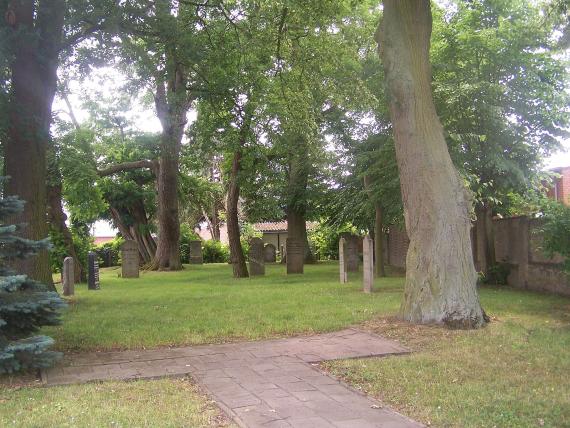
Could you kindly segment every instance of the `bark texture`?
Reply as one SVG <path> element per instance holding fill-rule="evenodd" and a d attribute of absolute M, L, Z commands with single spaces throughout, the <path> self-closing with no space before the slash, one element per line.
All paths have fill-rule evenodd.
<path fill-rule="evenodd" d="M 444 323 L 455 328 L 476 328 L 485 325 L 486 318 L 480 304 L 476 286 L 477 276 L 474 266 L 470 240 L 470 197 L 450 158 L 441 124 L 437 115 L 432 96 L 429 57 L 431 22 L 430 2 L 426 0 L 384 0 L 384 15 L 377 36 L 388 90 L 390 113 L 394 130 L 406 226 L 410 241 L 406 262 L 406 283 L 401 312 L 404 319 L 416 323 Z"/>
<path fill-rule="evenodd" d="M 289 159 L 289 173 L 288 178 L 289 190 L 288 205 L 286 210 L 287 218 L 287 237 L 304 242 L 305 251 L 304 260 L 305 264 L 315 263 L 315 258 L 311 251 L 308 241 L 308 237 L 306 228 L 307 192 L 309 169 L 308 150 L 306 138 L 298 135 L 292 142 L 291 148 L 294 149 L 290 152 Z"/>
<path fill-rule="evenodd" d="M 47 165 L 46 156 L 50 138 L 50 128 L 52 112 L 52 104 L 56 89 L 59 48 L 61 43 L 65 10 L 65 2 L 61 0 L 45 1 L 22 0 L 9 3 L 13 12 L 11 26 L 20 33 L 16 39 L 15 58 L 11 65 L 11 89 L 9 107 L 9 125 L 6 139 L 3 141 L 5 173 L 10 178 L 5 187 L 6 195 L 17 195 L 26 202 L 23 212 L 11 220 L 27 226 L 20 232 L 24 237 L 36 240 L 43 239 L 48 236 L 46 183 L 47 179 Z M 54 288 L 52 278 L 48 252 L 44 250 L 37 255 L 15 263 L 15 269 Z"/>
<path fill-rule="evenodd" d="M 227 198 L 227 229 L 230 252 L 230 260 L 232 265 L 234 278 L 243 278 L 249 276 L 244 253 L 241 245 L 238 212 L 239 194 L 240 190 L 238 174 L 241 169 L 241 161 L 242 153 L 238 150 L 233 155 L 232 165 L 229 178 Z"/>

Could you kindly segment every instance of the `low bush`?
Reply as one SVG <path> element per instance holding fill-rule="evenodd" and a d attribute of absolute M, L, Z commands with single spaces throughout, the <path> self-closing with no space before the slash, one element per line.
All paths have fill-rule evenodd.
<path fill-rule="evenodd" d="M 225 245 L 218 241 L 212 240 L 207 240 L 209 241 L 204 241 L 202 246 L 203 250 L 203 259 L 204 263 L 225 263 L 229 262 L 229 246 Z"/>

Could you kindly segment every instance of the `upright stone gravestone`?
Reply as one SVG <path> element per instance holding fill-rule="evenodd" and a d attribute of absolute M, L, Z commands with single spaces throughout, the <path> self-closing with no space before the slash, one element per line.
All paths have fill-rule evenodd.
<path fill-rule="evenodd" d="M 132 240 L 126 240 L 121 246 L 122 270 L 122 278 L 139 278 L 139 254 L 138 245 L 136 241 Z"/>
<path fill-rule="evenodd" d="M 346 249 L 346 244 L 345 239 L 341 237 L 339 241 L 339 263 L 340 279 L 340 283 L 347 283 L 347 262 L 345 253 Z"/>
<path fill-rule="evenodd" d="M 351 234 L 347 234 L 343 236 L 346 242 L 346 250 L 345 254 L 347 265 L 347 272 L 358 272 L 359 262 L 359 253 L 358 248 L 359 238 L 356 236 Z"/>
<path fill-rule="evenodd" d="M 267 263 L 272 263 L 276 262 L 276 247 L 272 244 L 266 244 L 264 248 L 264 261 Z"/>
<path fill-rule="evenodd" d="M 250 240 L 249 253 L 249 271 L 250 275 L 254 276 L 259 275 L 265 275 L 264 250 L 263 241 L 259 238 L 253 238 Z"/>
<path fill-rule="evenodd" d="M 373 241 L 369 235 L 366 235 L 363 241 L 363 291 L 366 293 L 371 293 L 373 289 L 374 273 L 373 250 Z"/>
<path fill-rule="evenodd" d="M 192 264 L 203 264 L 203 256 L 202 252 L 201 241 L 197 240 L 193 240 L 195 241 L 190 241 L 189 250 L 190 254 L 189 255 L 189 263 Z"/>
<path fill-rule="evenodd" d="M 292 238 L 286 238 L 286 254 L 287 274 L 302 274 L 304 271 L 304 241 Z"/>
<path fill-rule="evenodd" d="M 74 279 L 75 281 L 74 272 L 74 261 L 72 257 L 67 257 L 64 259 L 63 266 L 62 282 L 63 284 L 63 296 L 74 296 Z"/>
<path fill-rule="evenodd" d="M 96 253 L 92 252 L 88 252 L 88 290 L 100 290 L 99 277 L 99 267 Z"/>

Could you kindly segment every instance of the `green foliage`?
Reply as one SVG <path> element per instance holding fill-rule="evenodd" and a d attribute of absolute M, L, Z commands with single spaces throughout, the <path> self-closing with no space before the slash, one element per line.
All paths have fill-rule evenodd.
<path fill-rule="evenodd" d="M 337 260 L 338 256 L 339 242 L 341 233 L 347 232 L 354 233 L 358 233 L 354 226 L 347 223 L 340 226 L 333 225 L 323 222 L 319 222 L 316 228 L 308 232 L 308 238 L 314 247 L 315 255 L 318 260 Z"/>
<path fill-rule="evenodd" d="M 223 244 L 219 241 L 213 240 L 208 240 L 203 242 L 202 246 L 203 256 L 204 263 L 228 263 L 230 254 L 229 250 L 229 246 Z"/>
<path fill-rule="evenodd" d="M 32 336 L 41 327 L 47 325 L 56 325 L 60 323 L 60 312 L 66 305 L 56 292 L 49 291 L 45 285 L 32 280 L 11 270 L 7 265 L 10 260 L 17 259 L 23 259 L 49 247 L 48 241 L 31 241 L 15 235 L 17 226 L 1 223 L 0 229 L 0 374 L 13 372 L 31 368 L 48 367 L 60 355 L 47 350 L 53 343 L 52 338 L 45 336 Z M 0 219 L 3 220 L 23 210 L 23 202 L 16 197 L 11 196 L 0 199 Z"/>
<path fill-rule="evenodd" d="M 544 222 L 542 228 L 544 241 L 543 242 L 544 248 L 550 256 L 557 254 L 564 256 L 565 260 L 563 266 L 565 271 L 570 273 L 570 207 L 557 202 L 551 202 L 544 208 Z"/>
<path fill-rule="evenodd" d="M 489 267 L 488 271 L 488 275 L 484 278 L 484 282 L 490 284 L 507 285 L 507 279 L 509 275 L 511 270 L 511 266 L 507 263 L 497 263 Z"/>
<path fill-rule="evenodd" d="M 250 240 L 253 238 L 262 238 L 263 233 L 259 232 L 254 229 L 252 224 L 248 223 L 242 223 L 240 226 L 240 240 L 243 252 L 247 260 L 249 253 Z"/>
<path fill-rule="evenodd" d="M 125 242 L 124 238 L 120 237 L 115 237 L 112 241 L 101 244 L 94 247 L 93 250 L 97 255 L 100 262 L 100 266 L 103 267 L 117 266 L 120 261 L 120 249 L 121 245 Z"/>
<path fill-rule="evenodd" d="M 49 235 L 51 244 L 50 253 L 50 261 L 52 272 L 61 272 L 63 265 L 63 261 L 66 257 L 70 256 L 62 234 L 58 231 L 50 227 Z M 72 235 L 73 243 L 78 259 L 78 263 L 86 270 L 88 253 L 91 249 L 93 244 L 93 238 L 87 233 L 78 228 L 71 227 L 70 231 Z"/>
<path fill-rule="evenodd" d="M 180 226 L 180 254 L 182 263 L 188 263 L 190 259 L 190 241 L 196 240 L 200 241 L 201 239 L 197 233 L 193 229 L 190 225 L 186 223 L 182 223 Z"/>

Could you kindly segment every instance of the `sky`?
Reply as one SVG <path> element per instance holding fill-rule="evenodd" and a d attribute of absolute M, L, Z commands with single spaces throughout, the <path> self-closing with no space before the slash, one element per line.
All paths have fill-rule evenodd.
<path fill-rule="evenodd" d="M 116 93 L 127 81 L 115 69 L 108 67 L 94 70 L 89 78 L 82 82 L 76 81 L 69 82 L 69 99 L 77 119 L 80 123 L 88 119 L 88 113 L 82 106 L 83 101 L 91 94 L 99 92 L 105 97 L 109 97 Z M 128 115 L 132 120 L 136 129 L 143 132 L 161 132 L 161 123 L 156 116 L 153 105 L 146 103 L 141 99 L 133 104 L 133 108 Z M 544 160 L 544 170 L 564 166 L 570 166 L 570 139 L 562 142 L 563 149 Z M 92 235 L 98 237 L 115 236 L 117 232 L 108 221 L 96 221 L 92 228 Z M 67 107 L 61 98 L 56 97 L 54 104 L 54 113 L 68 120 Z M 188 117 L 188 124 L 196 120 L 196 110 L 190 110 Z"/>

